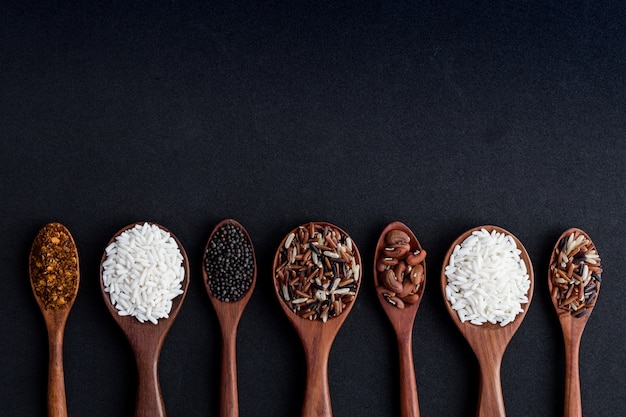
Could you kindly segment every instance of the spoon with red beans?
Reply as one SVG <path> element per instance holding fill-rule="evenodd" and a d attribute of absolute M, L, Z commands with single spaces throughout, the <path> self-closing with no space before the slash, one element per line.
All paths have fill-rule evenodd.
<path fill-rule="evenodd" d="M 399 352 L 400 380 L 399 388 L 401 413 L 401 417 L 419 417 L 418 397 L 412 350 L 412 333 L 415 317 L 424 293 L 426 277 L 425 262 L 426 252 L 422 247 L 413 232 L 404 224 L 400 222 L 393 222 L 386 226 L 382 232 L 377 243 L 374 261 L 374 281 L 379 300 L 396 334 Z"/>

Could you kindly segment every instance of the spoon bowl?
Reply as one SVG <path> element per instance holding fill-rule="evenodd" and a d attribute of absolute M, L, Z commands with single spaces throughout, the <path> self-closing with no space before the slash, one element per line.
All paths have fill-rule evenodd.
<path fill-rule="evenodd" d="M 503 356 L 506 348 L 513 336 L 520 326 L 530 306 L 534 285 L 534 277 L 531 260 L 526 250 L 520 241 L 508 231 L 496 226 L 487 225 L 473 228 L 459 236 L 451 245 L 444 258 L 441 276 L 441 284 L 445 306 L 451 318 L 474 352 L 479 363 L 480 371 L 480 384 L 477 417 L 502 417 L 506 415 L 505 411 L 500 379 L 500 369 Z M 511 236 L 521 252 L 520 257 L 525 264 L 530 284 L 527 294 L 528 302 L 522 305 L 522 312 L 518 313 L 514 320 L 504 326 L 488 323 L 477 325 L 473 324 L 468 321 L 462 322 L 457 313 L 446 298 L 446 288 L 448 281 L 445 272 L 455 247 L 460 244 L 475 231 L 482 229 L 490 232 L 494 231 Z"/>
<path fill-rule="evenodd" d="M 69 314 L 77 295 L 80 277 L 77 247 L 71 234 L 65 226 L 59 223 L 50 223 L 40 230 L 32 245 L 29 260 L 29 271 L 31 288 L 44 319 L 48 334 L 49 354 L 48 377 L 48 399 L 47 408 L 49 417 L 67 417 L 67 410 L 65 386 L 64 380 L 63 351 L 64 331 Z M 37 272 L 35 264 L 37 255 L 45 238 L 44 233 L 50 228 L 57 228 L 62 233 L 67 236 L 70 255 L 74 260 L 74 264 L 70 266 L 76 271 L 76 281 L 71 295 L 64 306 L 58 309 L 49 309 L 38 294 L 33 281 Z"/>
<path fill-rule="evenodd" d="M 412 350 L 412 333 L 414 320 L 423 296 L 426 282 L 425 275 L 426 271 L 424 258 L 418 263 L 423 272 L 423 281 L 415 293 L 418 297 L 416 302 L 412 303 L 403 302 L 403 308 L 399 308 L 397 304 L 392 304 L 384 294 L 385 288 L 382 284 L 382 272 L 379 271 L 378 266 L 386 255 L 385 250 L 389 245 L 386 240 L 387 234 L 394 230 L 400 230 L 409 236 L 410 253 L 423 250 L 414 233 L 404 224 L 400 222 L 392 222 L 384 228 L 377 242 L 374 261 L 374 282 L 377 289 L 377 296 L 396 334 L 399 349 L 400 369 L 400 400 L 402 417 L 419 417 L 418 397 Z M 405 281 L 410 279 L 406 277 Z"/>
<path fill-rule="evenodd" d="M 356 275 L 354 293 L 351 300 L 342 309 L 341 313 L 334 317 L 328 318 L 326 322 L 320 319 L 308 319 L 300 316 L 290 308 L 285 300 L 285 296 L 278 271 L 281 264 L 281 252 L 285 249 L 285 244 L 293 234 L 297 234 L 302 231 L 312 237 L 313 224 L 324 230 L 336 230 L 346 238 L 346 243 L 349 236 L 343 230 L 329 223 L 319 222 L 313 222 L 295 229 L 283 239 L 276 253 L 273 264 L 274 284 L 274 289 L 280 305 L 288 319 L 294 327 L 302 342 L 306 359 L 307 375 L 302 413 L 301 417 L 332 417 L 332 411 L 328 381 L 328 360 L 333 341 L 355 303 L 360 286 L 361 279 L 359 271 Z M 361 259 L 360 254 L 355 244 L 350 240 L 351 253 L 360 272 Z"/>
<path fill-rule="evenodd" d="M 556 269 L 563 260 L 559 258 L 560 248 L 567 245 L 567 239 L 571 236 L 581 236 L 589 246 L 589 249 L 595 251 L 595 246 L 587 234 L 582 230 L 575 228 L 569 228 L 559 238 L 552 253 L 550 260 L 548 287 L 551 295 L 551 299 L 556 312 L 563 332 L 565 351 L 565 404 L 564 417 L 582 417 L 582 407 L 579 368 L 579 350 L 583 332 L 594 307 L 599 293 L 601 281 L 600 276 L 601 272 L 600 259 L 594 260 L 591 266 L 596 272 L 589 281 L 592 286 L 586 286 L 583 294 L 587 292 L 586 288 L 592 287 L 593 296 L 591 301 L 581 308 L 580 313 L 571 311 L 560 306 L 558 295 L 560 291 L 566 292 L 569 288 L 569 284 L 563 283 L 563 290 L 553 280 Z M 586 263 L 586 256 L 576 257 L 574 248 L 566 257 L 566 266 L 572 265 L 572 274 L 567 276 L 568 280 L 573 278 L 579 268 Z M 579 264 L 575 263 L 574 258 L 578 260 Z M 585 275 L 582 271 L 579 275 Z"/>
<path fill-rule="evenodd" d="M 222 221 L 215 227 L 208 240 L 203 258 L 202 274 L 206 290 L 210 300 L 216 312 L 220 325 L 222 340 L 221 386 L 220 417 L 235 417 L 239 416 L 237 381 L 236 358 L 236 338 L 238 325 L 244 310 L 253 292 L 256 281 L 256 261 L 251 238 L 243 226 L 233 219 L 227 219 Z M 204 267 L 210 243 L 218 231 L 227 225 L 231 225 L 242 231 L 245 239 L 250 244 L 253 265 L 252 282 L 240 299 L 233 301 L 222 301 L 214 294 L 209 283 L 209 276 L 205 267 Z"/>
<path fill-rule="evenodd" d="M 101 291 L 106 305 L 111 315 L 122 330 L 131 345 L 137 363 L 138 373 L 138 389 L 135 413 L 135 417 L 165 417 L 165 409 L 158 379 L 158 359 L 166 336 L 179 312 L 186 294 L 189 283 L 189 267 L 187 255 L 181 243 L 175 235 L 162 226 L 154 223 L 147 223 L 158 227 L 162 230 L 169 233 L 176 243 L 183 258 L 184 278 L 181 284 L 182 293 L 173 299 L 171 309 L 168 317 L 158 319 L 157 325 L 150 322 L 141 322 L 132 316 L 120 316 L 117 309 L 111 302 L 109 294 L 105 290 L 103 278 L 103 264 L 107 258 L 106 251 L 103 255 L 100 266 L 100 281 Z M 108 243 L 107 247 L 115 241 L 118 236 L 140 224 L 146 224 L 142 222 L 136 222 L 125 227 L 118 231 Z"/>

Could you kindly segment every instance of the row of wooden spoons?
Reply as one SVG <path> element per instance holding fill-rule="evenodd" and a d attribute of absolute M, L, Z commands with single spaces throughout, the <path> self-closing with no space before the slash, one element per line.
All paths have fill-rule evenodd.
<path fill-rule="evenodd" d="M 480 385 L 477 416 L 482 417 L 506 416 L 500 381 L 500 366 L 505 349 L 520 325 L 530 305 L 534 284 L 533 268 L 529 255 L 519 240 L 505 230 L 495 226 L 481 226 L 465 232 L 452 244 L 444 259 L 444 270 L 455 247 L 476 230 L 483 229 L 511 235 L 521 252 L 531 283 L 522 312 L 510 323 L 504 326 L 494 325 L 477 325 L 461 321 L 449 302 L 445 303 L 451 317 L 475 353 L 480 367 Z M 165 411 L 158 380 L 158 358 L 165 338 L 182 305 L 189 282 L 189 265 L 183 246 L 171 232 L 183 256 L 184 278 L 182 285 L 183 293 L 174 299 L 169 317 L 159 320 L 157 324 L 141 323 L 133 317 L 120 315 L 112 304 L 101 280 L 103 297 L 110 312 L 129 340 L 136 358 L 138 370 L 138 389 L 135 416 L 140 417 L 165 417 Z M 347 303 L 339 314 L 327 320 L 309 320 L 301 317 L 285 302 L 285 295 L 279 285 L 274 285 L 281 306 L 301 339 L 306 357 L 307 375 L 302 417 L 333 416 L 328 383 L 328 360 L 332 343 L 355 302 Z M 222 385 L 220 415 L 224 417 L 238 416 L 237 378 L 235 345 L 238 323 L 253 291 L 256 280 L 255 266 L 252 284 L 242 298 L 233 302 L 222 301 L 215 297 L 207 282 L 209 277 L 203 267 L 203 278 L 210 300 L 217 313 L 222 335 Z M 425 277 L 423 282 L 416 290 L 416 302 L 408 303 L 401 309 L 388 301 L 388 295 L 378 292 L 379 300 L 396 333 L 399 351 L 400 375 L 399 387 L 402 417 L 419 417 L 418 396 L 412 354 L 412 331 L 415 317 L 424 293 Z M 76 295 L 76 291 L 63 309 L 48 309 L 36 292 L 35 297 L 43 314 L 48 330 L 50 348 L 48 390 L 48 417 L 67 417 L 63 371 L 62 347 L 65 324 Z M 578 353 L 582 332 L 593 308 L 584 316 L 576 317 L 557 307 L 557 300 L 553 299 L 563 331 L 566 349 L 566 384 L 565 417 L 582 417 L 578 368 Z M 412 231 L 403 223 L 393 222 L 384 229 L 377 244 L 374 262 L 374 280 L 377 287 L 381 282 L 376 266 L 388 245 L 384 238 L 391 230 L 400 230 L 410 237 L 410 251 L 421 252 L 422 247 Z M 276 272 L 279 266 L 279 253 L 296 229 L 286 236 L 277 251 L 273 266 L 275 283 L 279 279 Z M 234 225 L 242 230 L 250 243 L 250 238 L 244 228 L 234 220 L 227 219 L 216 226 L 209 239 L 225 224 Z M 354 260 L 360 267 L 361 258 L 355 243 L 348 242 Z M 360 277 L 356 274 L 351 277 L 357 281 L 350 287 L 355 299 L 360 287 Z M 334 287 L 321 289 L 320 301 L 334 295 L 330 289 L 337 287 L 335 282 Z M 340 231 L 345 238 L 347 234 L 335 226 L 327 223 L 315 223 L 315 225 Z M 443 293 L 448 280 L 442 269 L 440 280 Z M 559 238 L 559 242 L 574 231 L 585 234 L 577 229 L 570 229 Z M 31 261 L 39 249 L 34 245 L 41 240 L 35 239 L 31 253 Z M 135 223 L 120 230 L 111 240 L 135 225 Z M 78 271 L 78 255 L 74 244 L 75 267 Z M 340 270 L 329 265 L 327 274 Z M 422 257 L 420 264 L 425 274 L 425 261 Z M 34 293 L 33 271 L 31 266 L 31 283 Z"/>

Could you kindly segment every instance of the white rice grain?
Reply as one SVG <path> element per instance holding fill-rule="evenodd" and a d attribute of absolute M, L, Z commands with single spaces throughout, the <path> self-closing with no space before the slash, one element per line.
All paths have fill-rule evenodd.
<path fill-rule="evenodd" d="M 458 315 L 461 322 L 468 321 L 476 325 L 481 325 L 487 322 L 504 326 L 513 321 L 518 314 L 523 311 L 522 304 L 528 303 L 527 293 L 530 287 L 530 281 L 526 266 L 520 256 L 521 251 L 516 245 L 512 236 L 494 231 L 490 233 L 482 229 L 474 232 L 459 245 L 454 248 L 444 272 L 448 281 L 445 290 L 446 298 Z"/>
<path fill-rule="evenodd" d="M 104 262 L 102 275 L 105 292 L 109 293 L 110 299 L 120 316 L 133 316 L 142 323 L 148 321 L 156 325 L 159 318 L 168 318 L 172 305 L 172 300 L 182 293 L 182 284 L 184 276 L 183 256 L 174 238 L 166 231 L 155 225 L 144 223 L 122 232 L 105 250 L 106 258 Z"/>

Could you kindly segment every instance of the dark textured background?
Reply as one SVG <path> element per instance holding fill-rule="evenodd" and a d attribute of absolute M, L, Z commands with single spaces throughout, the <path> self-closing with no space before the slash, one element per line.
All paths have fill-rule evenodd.
<path fill-rule="evenodd" d="M 409 225 L 429 252 L 426 293 L 414 327 L 415 366 L 422 416 L 466 417 L 475 414 L 478 385 L 477 361 L 446 313 L 438 284 L 442 258 L 451 242 L 468 228 L 482 224 L 498 224 L 521 238 L 535 265 L 536 285 L 531 309 L 505 354 L 501 375 L 508 417 L 554 417 L 562 415 L 564 361 L 560 330 L 547 293 L 546 272 L 551 247 L 565 228 L 581 227 L 594 239 L 605 265 L 603 290 L 581 344 L 581 372 L 584 413 L 590 417 L 623 416 L 626 405 L 624 338 L 626 334 L 622 261 L 626 252 L 624 219 L 626 159 L 626 8 L 622 2 L 499 1 L 445 2 L 152 1 L 25 1 L 0 4 L 0 264 L 4 286 L 0 318 L 0 403 L 3 417 L 45 416 L 47 351 L 45 327 L 30 289 L 27 272 L 28 250 L 37 231 L 48 221 L 64 222 L 77 240 L 81 264 L 81 289 L 66 328 L 65 363 L 69 416 L 132 416 L 137 378 L 131 349 L 104 306 L 98 283 L 99 260 L 107 242 L 118 229 L 134 221 L 156 221 L 173 231 L 185 245 L 193 268 L 188 296 L 163 348 L 159 369 L 167 416 L 216 416 L 219 405 L 219 326 L 200 279 L 202 249 L 214 225 L 223 218 L 235 218 L 247 228 L 255 244 L 259 270 L 257 287 L 239 328 L 238 358 L 241 416 L 299 416 L 304 384 L 303 352 L 271 289 L 271 258 L 283 235 L 299 224 L 312 220 L 331 221 L 349 232 L 361 250 L 366 266 L 362 291 L 331 352 L 329 378 L 335 416 L 398 416 L 396 341 L 375 296 L 370 269 L 376 237 L 387 223 L 398 219 Z"/>

